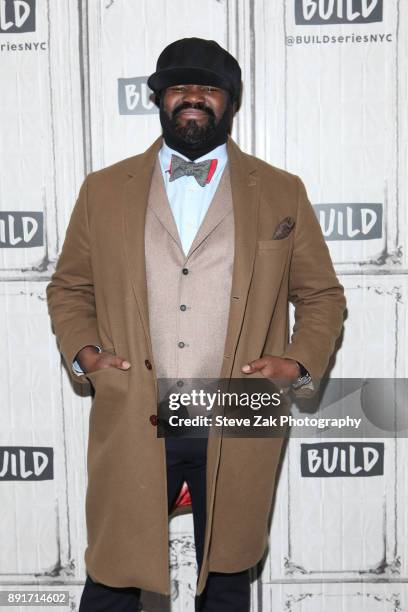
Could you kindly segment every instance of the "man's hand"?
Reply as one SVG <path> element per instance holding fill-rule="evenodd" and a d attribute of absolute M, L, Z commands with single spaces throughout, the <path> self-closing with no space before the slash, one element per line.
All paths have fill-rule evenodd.
<path fill-rule="evenodd" d="M 106 351 L 98 352 L 95 346 L 86 346 L 80 350 L 76 356 L 76 359 L 85 374 L 94 372 L 97 370 L 113 367 L 123 370 L 128 370 L 131 366 L 131 364 L 123 358 Z"/>
<path fill-rule="evenodd" d="M 259 371 L 265 378 L 288 382 L 288 383 L 297 379 L 300 375 L 300 368 L 298 364 L 295 360 L 268 355 L 266 355 L 247 364 L 242 367 L 242 371 L 246 374 L 251 374 Z"/>

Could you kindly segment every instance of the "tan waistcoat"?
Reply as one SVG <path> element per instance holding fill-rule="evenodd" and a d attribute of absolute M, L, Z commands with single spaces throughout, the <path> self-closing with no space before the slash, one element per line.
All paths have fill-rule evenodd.
<path fill-rule="evenodd" d="M 156 162 L 150 189 L 145 225 L 145 248 L 149 319 L 153 354 L 158 378 L 184 379 L 193 378 L 215 378 L 220 375 L 228 320 L 234 253 L 234 218 L 228 164 L 224 171 L 212 201 L 187 255 L 183 251 L 176 224 L 167 197 L 159 162 Z"/>

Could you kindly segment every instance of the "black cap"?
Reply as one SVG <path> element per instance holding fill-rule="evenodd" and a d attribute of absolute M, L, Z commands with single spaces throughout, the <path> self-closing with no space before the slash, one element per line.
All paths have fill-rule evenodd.
<path fill-rule="evenodd" d="M 239 102 L 241 91 L 241 69 L 236 59 L 215 41 L 196 38 L 184 38 L 170 44 L 163 50 L 158 59 L 155 73 L 150 76 L 147 82 L 149 87 L 157 94 L 162 90 L 170 86 L 180 84 L 196 84 L 211 85 L 225 89 L 230 92 L 233 100 Z"/>

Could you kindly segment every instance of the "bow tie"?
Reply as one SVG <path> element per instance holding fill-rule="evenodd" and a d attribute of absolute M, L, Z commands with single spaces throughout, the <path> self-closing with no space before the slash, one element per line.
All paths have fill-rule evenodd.
<path fill-rule="evenodd" d="M 195 162 L 185 160 L 172 153 L 170 168 L 170 176 L 169 180 L 173 181 L 183 176 L 194 176 L 198 184 L 203 187 L 210 182 L 217 165 L 217 159 L 210 159 L 195 163 Z"/>

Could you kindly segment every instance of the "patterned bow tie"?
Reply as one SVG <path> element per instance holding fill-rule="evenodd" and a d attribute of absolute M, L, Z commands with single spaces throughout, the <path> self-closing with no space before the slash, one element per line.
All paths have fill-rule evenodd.
<path fill-rule="evenodd" d="M 173 181 L 183 176 L 194 176 L 198 184 L 203 187 L 210 182 L 217 165 L 217 159 L 210 159 L 195 163 L 195 162 L 185 160 L 172 153 L 170 168 L 170 176 L 169 180 Z"/>

